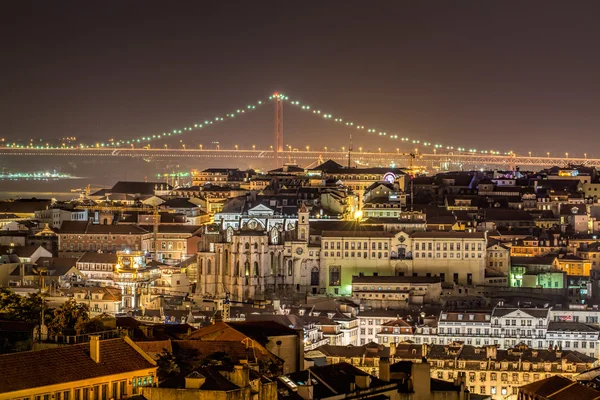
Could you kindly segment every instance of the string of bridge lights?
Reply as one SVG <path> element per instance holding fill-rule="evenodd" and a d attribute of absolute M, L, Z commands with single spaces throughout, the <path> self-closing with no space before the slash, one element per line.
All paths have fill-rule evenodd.
<path fill-rule="evenodd" d="M 191 131 L 204 129 L 211 126 L 237 117 L 253 111 L 269 101 L 258 100 L 223 116 L 216 116 L 210 119 L 206 119 L 202 122 L 165 132 L 128 139 L 110 140 L 107 142 L 100 142 L 91 145 L 82 143 L 78 145 L 67 146 L 63 142 L 63 146 L 35 146 L 31 143 L 27 146 L 14 143 L 8 145 L 8 147 L 28 148 L 45 148 L 49 149 L 72 148 L 119 148 L 133 146 L 137 144 L 149 144 L 150 142 L 184 134 Z M 340 125 L 344 125 L 349 128 L 359 130 L 372 135 L 376 135 L 409 144 L 443 150 L 454 150 L 463 152 L 499 155 L 509 155 L 514 154 L 511 152 L 502 152 L 494 150 L 478 150 L 474 148 L 467 148 L 424 141 L 409 138 L 370 127 L 339 117 L 335 117 L 330 113 L 324 112 L 319 109 L 292 99 L 285 95 L 280 93 L 273 93 L 267 100 L 272 101 L 277 98 L 285 102 L 306 112 L 316 115 Z"/>
<path fill-rule="evenodd" d="M 137 144 L 143 144 L 158 140 L 180 135 L 195 130 L 203 129 L 222 122 L 251 112 L 268 102 L 263 100 L 259 100 L 222 116 L 216 116 L 210 119 L 206 119 L 202 122 L 167 132 L 133 138 L 131 139 L 110 140 L 107 142 L 100 142 L 90 145 L 82 143 L 77 145 L 65 146 L 34 146 L 31 144 L 28 146 L 8 143 L 7 147 L 28 148 L 56 149 L 67 148 L 117 148 L 125 146 L 133 146 Z M 273 99 L 272 95 L 269 99 Z"/>
<path fill-rule="evenodd" d="M 330 113 L 324 112 L 307 104 L 304 104 L 299 101 L 291 100 L 286 96 L 281 94 L 273 94 L 270 98 L 280 97 L 285 101 L 294 106 L 299 108 L 304 111 L 311 113 L 338 124 L 347 126 L 349 128 L 360 130 L 367 133 L 389 138 L 392 140 L 400 140 L 401 142 L 408 143 L 425 147 L 429 147 L 434 149 L 449 150 L 454 150 L 463 152 L 487 154 L 498 155 L 511 155 L 513 152 L 502 152 L 494 150 L 478 150 L 474 148 L 467 148 L 449 145 L 435 144 L 430 142 L 417 140 L 391 133 L 363 125 L 350 120 L 346 120 L 340 117 L 335 117 Z"/>

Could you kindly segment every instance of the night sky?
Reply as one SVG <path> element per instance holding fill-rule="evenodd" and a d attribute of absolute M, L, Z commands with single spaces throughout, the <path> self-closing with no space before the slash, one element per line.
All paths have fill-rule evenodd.
<path fill-rule="evenodd" d="M 75 136 L 87 141 L 134 137 L 184 127 L 266 97 L 276 90 L 335 115 L 399 135 L 457 146 L 544 153 L 549 151 L 600 157 L 596 142 L 600 129 L 600 3 L 579 1 L 302 1 L 196 1 L 192 2 L 116 1 L 3 1 L 0 7 L 1 52 L 0 77 L 0 135 L 6 139 Z M 190 145 L 218 140 L 229 146 L 268 146 L 272 140 L 272 106 L 240 119 L 181 139 Z M 285 114 L 285 143 L 296 146 L 345 146 L 350 131 L 288 107 Z M 355 146 L 383 146 L 398 147 L 399 143 L 354 133 Z"/>

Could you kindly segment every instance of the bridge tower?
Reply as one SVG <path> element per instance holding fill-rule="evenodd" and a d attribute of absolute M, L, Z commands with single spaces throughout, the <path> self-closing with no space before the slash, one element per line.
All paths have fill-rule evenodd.
<path fill-rule="evenodd" d="M 279 167 L 279 153 L 283 151 L 283 96 L 280 96 L 277 92 L 274 95 L 275 110 L 274 127 L 274 147 L 273 145 L 275 169 Z"/>

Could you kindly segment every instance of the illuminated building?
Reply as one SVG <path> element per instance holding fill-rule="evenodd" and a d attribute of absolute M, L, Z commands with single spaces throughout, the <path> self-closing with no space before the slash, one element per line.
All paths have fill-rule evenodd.
<path fill-rule="evenodd" d="M 135 309 L 140 307 L 140 296 L 148 291 L 154 281 L 160 277 L 160 273 L 157 268 L 146 267 L 144 253 L 140 251 L 117 251 L 117 261 L 114 273 L 114 284 L 120 288 L 122 293 L 122 305 L 123 309 Z"/>
<path fill-rule="evenodd" d="M 399 191 L 406 191 L 406 174 L 402 169 L 396 168 L 375 167 L 365 168 L 347 168 L 331 160 L 329 160 L 324 163 L 312 169 L 307 171 L 308 177 L 319 177 L 323 179 L 333 179 L 341 182 L 347 187 L 355 192 L 358 196 L 358 201 L 359 207 L 362 207 L 363 201 L 363 197 L 365 190 L 375 183 L 382 182 L 386 182 L 396 186 Z"/>
<path fill-rule="evenodd" d="M 460 377 L 472 394 L 488 395 L 493 399 L 515 399 L 520 386 L 542 379 L 557 376 L 572 378 L 578 374 L 592 367 L 597 359 L 572 350 L 548 349 L 533 349 L 526 345 L 520 344 L 505 350 L 498 349 L 494 345 L 481 347 L 466 345 L 459 342 L 455 342 L 445 345 L 432 345 L 427 352 L 427 360 L 431 367 L 431 377 L 451 382 Z"/>
<path fill-rule="evenodd" d="M 100 250 L 105 251 L 115 252 L 119 250 L 131 249 L 137 251 L 141 249 L 143 235 L 149 232 L 137 225 L 94 224 L 87 221 L 64 221 L 58 234 L 59 254 L 67 256 L 80 255 L 87 251 L 96 251 Z"/>

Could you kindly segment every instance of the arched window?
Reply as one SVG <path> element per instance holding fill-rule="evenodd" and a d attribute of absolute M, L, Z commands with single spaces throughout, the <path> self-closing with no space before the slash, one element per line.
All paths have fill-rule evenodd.
<path fill-rule="evenodd" d="M 249 243 L 245 243 L 245 249 L 248 250 L 250 249 L 250 244 Z"/>
<path fill-rule="evenodd" d="M 300 240 L 305 240 L 306 238 L 306 232 L 305 228 L 301 228 L 300 231 Z"/>
<path fill-rule="evenodd" d="M 257 250 L 258 248 L 258 243 L 255 242 L 254 245 L 254 249 Z"/>
<path fill-rule="evenodd" d="M 257 261 L 255 261 L 254 264 L 254 276 L 259 276 L 259 265 Z"/>
<path fill-rule="evenodd" d="M 249 276 L 250 274 L 250 263 L 251 262 L 247 261 L 245 263 L 245 276 Z"/>
<path fill-rule="evenodd" d="M 270 256 L 270 266 L 271 274 L 272 276 L 275 272 L 275 257 L 274 253 L 271 253 Z"/>
<path fill-rule="evenodd" d="M 211 273 L 211 261 L 209 258 L 207 261 L 207 275 L 210 275 Z"/>
<path fill-rule="evenodd" d="M 293 274 L 293 264 L 292 260 L 288 260 L 288 276 L 292 276 Z"/>
<path fill-rule="evenodd" d="M 318 286 L 319 284 L 319 268 L 317 267 L 313 267 L 311 271 L 311 286 Z"/>
<path fill-rule="evenodd" d="M 240 274 L 240 264 L 238 260 L 235 265 L 235 268 L 233 276 L 239 276 Z"/>
<path fill-rule="evenodd" d="M 202 259 L 200 259 L 198 271 L 199 271 L 199 275 L 202 275 L 203 273 L 203 264 L 204 260 Z"/>

